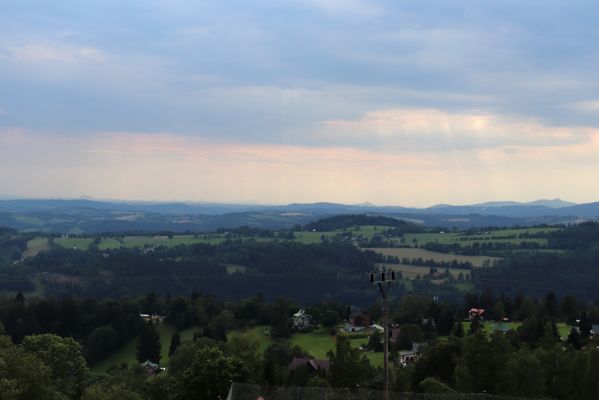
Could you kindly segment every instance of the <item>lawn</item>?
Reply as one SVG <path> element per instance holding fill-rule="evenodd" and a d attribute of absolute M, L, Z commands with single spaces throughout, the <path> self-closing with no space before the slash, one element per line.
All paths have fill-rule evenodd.
<path fill-rule="evenodd" d="M 495 261 L 501 260 L 499 258 L 487 256 L 469 256 L 435 252 L 423 249 L 415 248 L 367 248 L 363 250 L 371 250 L 377 253 L 397 257 L 401 260 L 403 258 L 414 259 L 421 258 L 424 260 L 432 260 L 438 262 L 450 262 L 454 261 L 463 262 L 470 262 L 475 267 L 481 267 L 488 263 L 491 267 Z"/>
<path fill-rule="evenodd" d="M 317 331 L 306 333 L 297 333 L 292 335 L 290 339 L 290 344 L 298 346 L 309 353 L 312 356 L 318 359 L 327 359 L 327 352 L 335 350 L 335 345 L 336 337 L 326 333 L 326 330 L 317 330 Z M 383 362 L 383 353 L 373 353 L 364 351 L 364 353 L 374 366 L 382 366 Z M 350 340 L 351 346 L 357 348 L 368 342 L 368 338 L 355 338 Z"/>

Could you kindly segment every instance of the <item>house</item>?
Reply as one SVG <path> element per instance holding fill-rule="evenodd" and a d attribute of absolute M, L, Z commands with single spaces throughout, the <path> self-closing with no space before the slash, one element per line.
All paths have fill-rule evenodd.
<path fill-rule="evenodd" d="M 151 314 L 139 313 L 140 317 L 146 322 L 148 322 L 150 321 L 154 323 L 163 323 L 165 316 L 163 316 L 156 314 Z"/>
<path fill-rule="evenodd" d="M 471 308 L 468 313 L 469 315 L 469 319 L 472 320 L 476 318 L 480 319 L 481 320 L 484 318 L 483 315 L 485 311 L 485 309 L 479 308 Z"/>
<path fill-rule="evenodd" d="M 158 364 L 154 363 L 149 360 L 147 360 L 139 365 L 142 367 L 146 374 L 151 375 L 153 375 L 161 371 L 161 370 Z"/>
<path fill-rule="evenodd" d="M 362 328 L 370 326 L 373 322 L 371 317 L 368 313 L 362 312 L 354 312 L 356 313 L 352 313 L 349 319 L 348 323 L 354 327 L 362 327 Z"/>
<path fill-rule="evenodd" d="M 330 361 L 326 360 L 321 360 L 302 357 L 294 357 L 288 367 L 290 371 L 305 366 L 314 371 L 322 371 L 326 373 L 329 371 L 330 365 Z"/>
<path fill-rule="evenodd" d="M 311 315 L 308 314 L 304 309 L 300 309 L 299 311 L 294 314 L 293 313 L 293 318 L 292 325 L 293 329 L 302 330 L 309 328 L 311 325 Z"/>
<path fill-rule="evenodd" d="M 399 353 L 399 361 L 400 365 L 405 366 L 409 365 L 415 362 L 419 356 L 419 350 L 425 343 L 413 342 L 411 350 L 401 351 Z"/>

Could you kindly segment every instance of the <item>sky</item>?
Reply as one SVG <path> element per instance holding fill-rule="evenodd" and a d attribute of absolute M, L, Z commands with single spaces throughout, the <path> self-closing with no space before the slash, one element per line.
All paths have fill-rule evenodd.
<path fill-rule="evenodd" d="M 577 202 L 599 201 L 599 23 L 599 3 L 592 1 L 511 0 L 398 1 L 326 0 L 162 1 L 146 0 L 0 1 L 0 197 L 71 198 L 86 196 L 101 199 L 226 202 L 275 204 L 324 201 L 424 207 L 439 203 L 466 204 L 492 200 L 526 201 L 558 197 Z"/>

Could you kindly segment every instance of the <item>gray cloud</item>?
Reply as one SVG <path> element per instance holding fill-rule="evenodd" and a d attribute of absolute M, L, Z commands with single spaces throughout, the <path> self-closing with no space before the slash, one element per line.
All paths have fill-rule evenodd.
<path fill-rule="evenodd" d="M 372 111 L 399 108 L 431 108 L 450 113 L 486 112 L 503 117 L 538 120 L 544 126 L 599 126 L 599 113 L 578 105 L 597 101 L 599 65 L 599 31 L 593 18 L 599 7 L 592 2 L 508 2 L 492 3 L 474 1 L 378 2 L 376 7 L 359 0 L 255 1 L 235 2 L 148 2 L 128 1 L 119 3 L 63 1 L 51 4 L 40 2 L 36 7 L 14 4 L 0 16 L 0 85 L 0 102 L 5 110 L 0 125 L 76 134 L 105 130 L 171 132 L 236 141 L 289 144 L 373 146 L 350 135 L 337 135 L 334 141 L 319 138 L 323 121 L 358 119 Z M 433 144 L 426 137 L 414 135 L 412 148 L 426 148 Z M 495 145 L 492 141 L 479 142 L 470 137 L 471 143 Z M 386 146 L 385 137 L 373 145 Z M 509 134 L 500 143 L 510 144 Z M 515 135 L 512 144 L 521 143 Z"/>

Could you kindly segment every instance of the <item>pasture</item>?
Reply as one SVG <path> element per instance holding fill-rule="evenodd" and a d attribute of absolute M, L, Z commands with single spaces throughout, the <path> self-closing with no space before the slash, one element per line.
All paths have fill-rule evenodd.
<path fill-rule="evenodd" d="M 294 232 L 295 237 L 295 241 L 306 244 L 320 243 L 323 236 L 328 239 L 329 239 L 338 234 L 347 234 L 356 237 L 361 237 L 369 241 L 375 234 L 384 232 L 383 231 L 389 227 L 382 226 L 364 225 L 355 227 L 333 230 L 335 231 L 298 231 Z"/>
<path fill-rule="evenodd" d="M 326 329 L 322 329 L 313 332 L 293 334 L 290 339 L 290 343 L 299 347 L 306 351 L 312 356 L 318 359 L 327 359 L 327 353 L 330 351 L 335 351 L 336 341 L 336 337 L 328 334 Z M 382 366 L 383 362 L 383 353 L 375 353 L 364 351 L 365 354 L 373 366 Z M 368 338 L 351 338 L 350 341 L 352 347 L 357 348 L 368 343 Z"/>
<path fill-rule="evenodd" d="M 31 239 L 27 243 L 27 249 L 23 252 L 22 257 L 23 259 L 27 258 L 34 257 L 40 252 L 49 249 L 49 242 L 47 238 L 39 237 Z"/>
<path fill-rule="evenodd" d="M 559 230 L 562 228 L 546 227 L 535 227 L 533 228 L 526 228 L 504 229 L 478 232 L 472 235 L 468 235 L 463 232 L 451 232 L 409 233 L 404 235 L 403 239 L 406 245 L 424 244 L 428 243 L 451 244 L 469 245 L 475 242 L 481 243 L 502 243 L 519 244 L 523 242 L 534 242 L 541 246 L 546 246 L 548 241 L 546 238 L 527 238 L 526 235 L 533 235 L 551 233 Z"/>
<path fill-rule="evenodd" d="M 487 265 L 492 266 L 499 258 L 487 256 L 472 256 L 458 255 L 447 253 L 440 253 L 418 248 L 367 248 L 363 250 L 370 250 L 383 255 L 397 257 L 401 260 L 402 258 L 413 259 L 421 258 L 424 260 L 432 260 L 436 262 L 450 262 L 454 261 L 463 262 L 470 262 L 475 267 L 482 267 Z"/>
<path fill-rule="evenodd" d="M 386 267 L 401 272 L 403 278 L 411 280 L 416 278 L 417 276 L 421 277 L 430 273 L 430 268 L 426 266 L 418 266 L 402 264 L 377 263 L 376 266 L 380 268 L 381 267 Z M 465 277 L 470 275 L 470 271 L 465 269 L 448 268 L 449 273 L 455 278 L 457 279 L 460 273 Z M 445 272 L 445 269 L 437 271 L 440 272 Z"/>
<path fill-rule="evenodd" d="M 54 239 L 54 243 L 63 247 L 71 249 L 71 248 L 75 248 L 83 251 L 88 249 L 93 242 L 93 238 L 83 237 L 62 237 Z"/>

